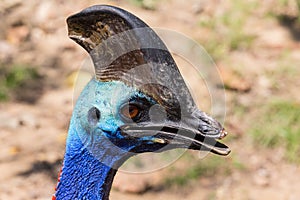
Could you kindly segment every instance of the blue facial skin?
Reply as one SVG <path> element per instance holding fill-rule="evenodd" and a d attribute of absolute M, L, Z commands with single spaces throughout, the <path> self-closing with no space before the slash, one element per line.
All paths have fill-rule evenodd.
<path fill-rule="evenodd" d="M 118 166 L 129 157 L 128 152 L 147 140 L 147 143 L 151 143 L 151 138 L 142 138 L 132 141 L 125 140 L 120 131 L 119 127 L 124 124 L 119 113 L 120 107 L 134 97 L 142 97 L 148 99 L 150 103 L 156 104 L 153 100 L 139 92 L 133 88 L 127 86 L 123 83 L 118 81 L 102 82 L 92 79 L 87 85 L 79 97 L 75 106 L 70 124 L 67 141 L 65 157 L 60 180 L 57 186 L 57 191 L 55 195 L 57 200 L 65 199 L 85 199 L 92 200 L 107 199 L 110 189 L 110 184 Z M 100 111 L 99 120 L 89 117 L 89 109 L 96 108 Z"/>

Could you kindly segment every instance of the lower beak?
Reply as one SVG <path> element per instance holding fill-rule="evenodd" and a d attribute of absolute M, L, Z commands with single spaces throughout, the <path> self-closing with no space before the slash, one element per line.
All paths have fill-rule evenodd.
<path fill-rule="evenodd" d="M 216 154 L 221 155 L 228 155 L 231 150 L 225 145 L 221 143 L 214 138 L 207 136 L 203 135 L 198 129 L 188 128 L 187 126 L 174 124 L 170 123 L 160 124 L 148 124 L 140 124 L 124 125 L 120 127 L 124 136 L 128 138 L 137 139 L 147 142 L 147 144 L 152 143 L 156 145 L 160 145 L 164 147 L 164 149 L 183 148 L 204 151 L 209 151 Z"/>

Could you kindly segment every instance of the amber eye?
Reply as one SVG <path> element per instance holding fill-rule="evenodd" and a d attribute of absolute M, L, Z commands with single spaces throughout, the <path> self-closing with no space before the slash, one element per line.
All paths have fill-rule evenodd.
<path fill-rule="evenodd" d="M 122 116 L 128 119 L 133 119 L 137 117 L 139 115 L 140 109 L 137 105 L 131 104 L 127 104 L 125 105 L 121 108 L 120 112 Z"/>

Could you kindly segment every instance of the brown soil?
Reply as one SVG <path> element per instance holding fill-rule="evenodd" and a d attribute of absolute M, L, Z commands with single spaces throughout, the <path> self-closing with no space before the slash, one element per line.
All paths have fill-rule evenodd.
<path fill-rule="evenodd" d="M 82 49 L 67 37 L 65 19 L 71 14 L 79 11 L 88 6 L 96 4 L 107 4 L 116 5 L 130 11 L 141 18 L 151 26 L 170 29 L 184 34 L 198 41 L 207 31 L 199 28 L 199 18 L 204 17 L 210 17 L 227 9 L 228 5 L 218 0 L 211 1 L 197 0 L 186 1 L 176 0 L 164 0 L 158 3 L 155 10 L 148 10 L 134 6 L 126 1 L 80 1 L 72 2 L 56 0 L 50 1 L 35 1 L 3 0 L 0 4 L 0 15 L 3 20 L 0 26 L 0 56 L 2 64 L 9 66 L 12 63 L 25 63 L 36 68 L 43 78 L 31 84 L 40 86 L 32 88 L 32 95 L 28 94 L 18 98 L 18 93 L 13 95 L 11 102 L 0 102 L 0 139 L 2 145 L 0 151 L 0 199 L 20 200 L 25 199 L 50 199 L 56 183 L 56 175 L 59 170 L 64 153 L 66 135 L 72 111 L 73 97 L 72 77 L 79 68 L 87 55 Z M 257 103 L 276 96 L 288 98 L 300 102 L 299 88 L 300 84 L 300 79 L 293 80 L 285 79 L 279 80 L 276 89 L 272 89 L 270 78 L 265 76 L 265 72 L 276 68 L 276 60 L 286 48 L 291 51 L 291 62 L 300 63 L 300 46 L 298 29 L 279 22 L 273 19 L 263 16 L 267 9 L 278 11 L 273 0 L 263 2 L 260 7 L 247 22 L 246 29 L 257 35 L 253 47 L 249 50 L 230 52 L 225 60 L 220 60 L 217 64 L 221 69 L 222 76 L 228 88 L 226 92 L 227 114 L 225 125 L 232 133 L 226 143 L 232 148 L 232 154 L 225 159 L 238 159 L 246 169 L 233 169 L 230 175 L 222 174 L 211 177 L 200 177 L 184 186 L 167 187 L 162 184 L 170 172 L 171 166 L 166 169 L 142 175 L 118 173 L 115 182 L 111 195 L 111 199 L 133 200 L 138 199 L 187 199 L 191 200 L 206 199 L 227 199 L 250 200 L 254 199 L 293 200 L 300 200 L 300 166 L 286 161 L 284 157 L 283 149 L 265 149 L 253 143 L 250 136 L 244 130 L 249 126 L 247 122 L 258 112 Z M 249 108 L 249 113 L 242 119 L 232 113 L 236 102 Z M 184 160 L 180 159 L 174 165 L 185 166 Z M 191 87 L 197 87 L 197 83 L 191 82 Z M 230 68 L 227 63 L 234 64 Z M 299 68 L 295 73 L 300 74 Z M 35 101 L 31 101 L 34 95 Z"/>

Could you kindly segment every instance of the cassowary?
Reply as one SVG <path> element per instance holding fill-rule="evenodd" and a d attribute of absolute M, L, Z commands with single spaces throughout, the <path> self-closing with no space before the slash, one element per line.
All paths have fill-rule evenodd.
<path fill-rule="evenodd" d="M 209 151 L 221 155 L 227 155 L 230 151 L 227 146 L 217 141 L 226 135 L 224 128 L 215 120 L 197 108 L 181 75 L 171 55 L 162 41 L 151 28 L 138 18 L 124 10 L 115 7 L 103 5 L 96 5 L 88 8 L 67 18 L 69 37 L 82 46 L 90 55 L 93 61 L 95 69 L 95 75 L 85 87 L 77 100 L 70 123 L 66 145 L 66 150 L 62 169 L 53 199 L 60 200 L 72 200 L 76 199 L 99 200 L 108 199 L 114 176 L 122 163 L 135 154 L 146 152 L 160 152 L 176 148 L 185 148 L 204 151 Z"/>

